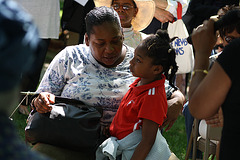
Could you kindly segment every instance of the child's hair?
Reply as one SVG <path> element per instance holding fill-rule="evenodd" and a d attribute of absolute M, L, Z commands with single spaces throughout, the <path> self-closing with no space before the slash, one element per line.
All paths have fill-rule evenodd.
<path fill-rule="evenodd" d="M 90 37 L 90 34 L 94 34 L 93 27 L 96 26 L 100 25 L 106 22 L 108 22 L 118 26 L 120 31 L 121 29 L 121 24 L 120 19 L 117 12 L 112 8 L 107 7 L 103 6 L 99 7 L 96 7 L 89 12 L 86 16 L 85 18 L 86 28 L 86 32 L 89 37 Z"/>
<path fill-rule="evenodd" d="M 176 56 L 175 49 L 173 49 L 170 43 L 174 40 L 172 38 L 171 40 L 166 30 L 159 30 L 161 29 L 157 30 L 156 34 L 150 36 L 143 40 L 142 46 L 145 47 L 146 47 L 148 56 L 153 59 L 152 63 L 154 64 L 152 65 L 162 65 L 163 69 L 163 73 L 169 81 L 169 84 L 174 88 L 176 88 L 174 84 L 173 83 L 175 76 L 176 73 L 178 69 L 178 67 L 175 60 Z M 170 73 L 168 72 L 171 71 Z"/>

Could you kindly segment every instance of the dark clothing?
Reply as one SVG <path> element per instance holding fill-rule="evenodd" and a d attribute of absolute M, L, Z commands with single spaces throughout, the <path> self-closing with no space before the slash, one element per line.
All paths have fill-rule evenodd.
<path fill-rule="evenodd" d="M 204 20 L 208 20 L 211 16 L 216 15 L 217 15 L 218 10 L 226 5 L 230 5 L 235 4 L 237 7 L 239 4 L 239 0 L 191 0 L 189 3 L 188 9 L 186 14 L 183 16 L 183 20 L 188 30 L 189 34 L 191 34 L 193 30 L 193 29 L 202 24 Z"/>
<path fill-rule="evenodd" d="M 148 27 L 141 31 L 142 32 L 146 34 L 155 34 L 158 29 L 161 29 L 166 30 L 168 26 L 168 23 L 162 23 L 159 21 L 154 17 L 150 24 L 149 23 Z"/>
<path fill-rule="evenodd" d="M 88 0 L 88 1 L 85 6 L 80 5 L 80 4 L 73 0 L 64 0 L 63 8 L 63 12 L 61 21 L 61 25 L 63 30 L 68 30 L 74 32 L 79 33 L 79 42 L 80 44 L 83 43 L 84 35 L 86 31 L 85 24 L 85 17 L 87 13 L 95 7 L 93 0 Z"/>
<path fill-rule="evenodd" d="M 31 70 L 25 74 L 24 73 L 21 82 L 21 91 L 28 92 L 28 91 L 35 92 L 37 87 L 39 83 L 39 81 L 42 69 L 45 59 L 48 49 L 49 43 L 50 45 L 50 39 L 41 39 L 41 45 L 35 55 L 34 68 L 31 68 Z M 29 104 L 29 102 L 25 102 L 25 100 L 22 104 L 24 105 Z M 21 96 L 21 99 L 24 98 L 25 94 L 24 96 Z"/>
<path fill-rule="evenodd" d="M 0 90 L 1 92 L 12 89 L 20 82 L 21 76 L 22 73 L 27 71 L 31 68 L 33 60 L 35 57 L 35 52 L 38 47 L 39 42 L 37 28 L 33 25 L 31 17 L 22 10 L 19 9 L 20 7 L 11 1 L 0 0 L 0 36 L 1 34 L 0 41 L 0 65 L 1 63 L 0 71 L 1 75 L 0 82 Z"/>
<path fill-rule="evenodd" d="M 48 158 L 42 156 L 30 150 L 24 143 L 17 134 L 17 132 L 13 124 L 10 120 L 5 114 L 0 112 L 0 127 L 1 125 L 0 134 L 0 159 L 3 160 L 47 160 Z"/>
<path fill-rule="evenodd" d="M 239 55 L 239 53 L 240 49 L 240 39 L 238 38 L 239 39 L 233 41 L 227 46 L 225 48 L 223 52 L 216 61 L 219 63 L 231 80 L 231 87 L 222 106 L 223 113 L 224 119 L 224 124 L 222 132 L 221 144 L 220 151 L 220 160 L 237 159 L 236 155 L 237 156 L 240 149 L 240 142 L 239 138 L 240 132 L 239 118 L 240 112 L 240 106 L 239 95 L 238 95 L 240 88 L 239 64 L 240 53 Z"/>

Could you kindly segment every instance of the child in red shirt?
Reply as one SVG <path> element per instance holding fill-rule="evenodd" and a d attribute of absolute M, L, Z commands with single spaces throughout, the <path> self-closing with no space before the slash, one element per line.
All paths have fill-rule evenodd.
<path fill-rule="evenodd" d="M 141 42 L 138 46 L 135 51 L 134 56 L 130 63 L 130 69 L 134 77 L 140 77 L 133 82 L 130 86 L 130 88 L 122 100 L 119 108 L 110 126 L 110 132 L 111 136 L 116 137 L 119 141 L 133 132 L 140 129 L 142 130 L 142 138 L 140 142 L 137 146 L 130 160 L 138 159 L 137 160 L 145 159 L 150 151 L 155 141 L 159 128 L 163 123 L 164 119 L 166 118 L 167 108 L 167 100 L 164 86 L 165 78 L 169 79 L 169 83 L 174 87 L 173 82 L 174 77 L 176 72 L 178 68 L 176 64 L 175 58 L 176 56 L 175 51 L 170 45 L 171 41 L 167 32 L 166 31 L 158 30 L 156 34 L 150 36 Z M 171 72 L 169 75 L 169 70 Z"/>

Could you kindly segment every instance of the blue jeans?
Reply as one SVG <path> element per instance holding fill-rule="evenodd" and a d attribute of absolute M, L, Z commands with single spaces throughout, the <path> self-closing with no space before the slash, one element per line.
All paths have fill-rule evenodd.
<path fill-rule="evenodd" d="M 192 130 L 192 126 L 193 124 L 194 118 L 191 114 L 188 107 L 188 100 L 184 105 L 183 110 L 183 114 L 185 118 L 185 125 L 187 137 L 187 146 L 188 146 Z M 198 150 L 197 149 L 196 158 L 202 158 L 202 152 Z M 189 156 L 189 158 L 192 158 L 192 148 Z"/>

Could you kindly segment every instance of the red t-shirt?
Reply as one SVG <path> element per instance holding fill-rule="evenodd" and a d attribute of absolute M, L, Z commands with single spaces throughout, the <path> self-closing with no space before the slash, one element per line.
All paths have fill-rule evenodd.
<path fill-rule="evenodd" d="M 162 79 L 153 82 L 149 84 L 136 87 L 137 84 L 140 80 L 140 78 L 136 79 L 130 86 L 130 88 L 123 98 L 121 102 L 120 106 L 110 126 L 110 132 L 111 136 L 117 137 L 119 139 L 123 138 L 134 131 L 140 129 L 143 123 L 142 119 L 146 119 L 151 120 L 155 122 L 161 126 L 163 122 L 166 117 L 167 109 L 167 101 L 164 84 L 166 76 L 162 75 Z"/>

